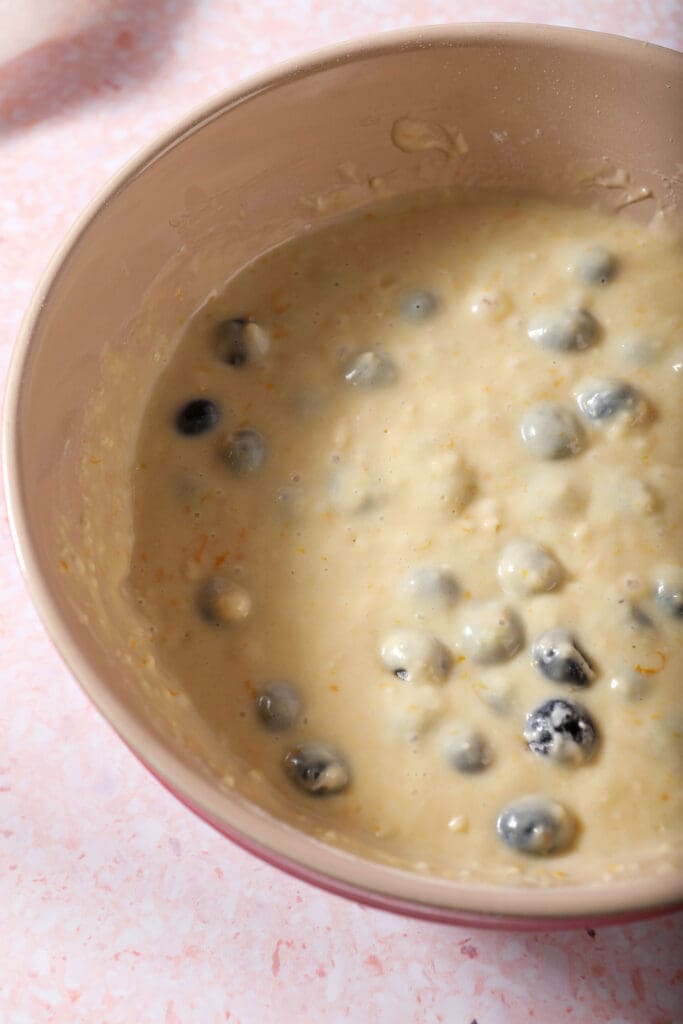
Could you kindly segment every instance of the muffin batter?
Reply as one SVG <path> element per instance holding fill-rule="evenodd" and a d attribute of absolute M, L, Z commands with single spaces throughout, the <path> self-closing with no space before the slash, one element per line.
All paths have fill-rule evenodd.
<path fill-rule="evenodd" d="M 654 856 L 676 858 L 682 833 L 680 684 L 683 677 L 683 538 L 680 512 L 683 255 L 670 239 L 622 219 L 528 198 L 440 195 L 376 208 L 290 242 L 256 260 L 207 301 L 187 327 L 151 398 L 141 430 L 134 474 L 135 545 L 129 587 L 152 628 L 155 655 L 225 745 L 226 756 L 279 794 L 281 814 L 334 841 L 355 842 L 379 858 L 449 876 L 547 882 L 617 877 Z"/>

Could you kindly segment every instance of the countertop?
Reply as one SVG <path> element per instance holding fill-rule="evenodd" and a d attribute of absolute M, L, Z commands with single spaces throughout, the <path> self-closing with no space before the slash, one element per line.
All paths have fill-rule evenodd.
<path fill-rule="evenodd" d="M 683 914 L 633 926 L 553 934 L 494 933 L 416 922 L 354 905 L 298 882 L 246 854 L 197 819 L 151 778 L 92 708 L 59 660 L 36 617 L 19 574 L 2 506 L 0 536 L 0 1024 L 278 1024 L 349 1021 L 367 1024 L 557 1024 L 679 1024 L 683 1019 Z M 78 0 L 38 2 L 0 4 L 0 177 L 0 365 L 3 377 L 23 312 L 52 251 L 83 206 L 137 148 L 216 91 L 295 53 L 369 32 L 451 20 L 547 21 L 552 8 L 554 22 L 620 33 L 683 49 L 683 10 L 679 0 L 452 2 L 276 0 Z M 15 54 L 41 34 L 50 38 L 28 52 Z"/>

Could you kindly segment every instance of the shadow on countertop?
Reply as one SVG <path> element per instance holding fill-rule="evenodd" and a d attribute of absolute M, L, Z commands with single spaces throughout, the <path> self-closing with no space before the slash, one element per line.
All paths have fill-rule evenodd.
<path fill-rule="evenodd" d="M 86 102 L 112 99 L 124 92 L 137 88 L 155 75 L 171 55 L 173 44 L 181 29 L 184 21 L 196 4 L 196 0 L 112 0 L 102 10 L 93 14 L 88 24 L 79 32 L 53 39 L 0 65 L 0 140 L 35 124 L 60 115 Z"/>

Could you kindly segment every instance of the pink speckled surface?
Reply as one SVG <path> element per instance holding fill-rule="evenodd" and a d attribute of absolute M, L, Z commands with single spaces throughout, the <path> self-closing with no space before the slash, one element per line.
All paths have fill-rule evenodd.
<path fill-rule="evenodd" d="M 3 509 L 0 540 L 0 1024 L 276 1024 L 349 1021 L 367 1024 L 511 1024 L 574 1021 L 578 1024 L 679 1024 L 683 1019 L 683 914 L 635 926 L 565 934 L 496 934 L 414 922 L 352 905 L 296 882 L 232 846 L 184 809 L 149 776 L 89 705 L 45 638 L 19 577 Z M 540 1 L 491 3 L 370 0 L 362 6 L 348 1 L 112 0 L 107 3 L 54 1 L 57 9 L 49 27 L 61 37 L 0 66 L 0 358 L 3 377 L 18 324 L 49 255 L 84 204 L 136 149 L 212 93 L 282 58 L 351 36 L 414 24 L 455 20 L 547 20 L 550 6 Z M 555 22 L 616 32 L 683 48 L 683 9 L 680 0 L 565 1 L 552 5 Z M 12 53 L 10 11 L 22 5 L 0 2 L 0 57 Z"/>

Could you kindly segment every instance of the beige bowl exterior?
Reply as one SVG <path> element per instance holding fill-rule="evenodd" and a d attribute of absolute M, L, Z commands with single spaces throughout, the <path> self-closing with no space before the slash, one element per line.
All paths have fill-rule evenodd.
<path fill-rule="evenodd" d="M 250 257 L 306 226 L 382 196 L 449 181 L 581 197 L 610 206 L 637 198 L 625 213 L 648 218 L 658 209 L 680 219 L 683 202 L 683 60 L 680 54 L 647 44 L 598 34 L 524 25 L 458 25 L 388 35 L 329 50 L 279 68 L 211 101 L 129 164 L 87 210 L 54 259 L 33 300 L 14 353 L 5 404 L 4 467 L 12 529 L 22 565 L 42 620 L 78 681 L 126 743 L 171 790 L 206 819 L 256 853 L 312 882 L 379 906 L 442 920 L 548 927 L 658 911 L 683 901 L 683 877 L 652 871 L 635 881 L 536 890 L 461 884 L 395 869 L 334 848 L 282 823 L 238 793 L 220 787 L 191 745 L 166 723 L 164 709 L 142 695 L 135 669 L 119 655 L 116 618 L 105 628 L 91 588 L 60 570 L 66 522 L 77 532 L 82 499 L 80 473 L 85 410 L 103 380 L 103 353 L 123 356 L 142 344 L 137 324 L 146 300 L 182 281 L 167 309 L 157 306 L 158 330 L 168 337 L 208 292 Z M 137 352 L 137 367 L 145 367 L 121 416 L 118 469 L 112 470 L 122 508 L 125 503 L 125 477 L 144 396 L 155 370 Z M 447 128 L 445 144 L 438 128 L 428 128 L 426 147 L 408 152 L 392 143 L 392 128 L 403 117 Z"/>

